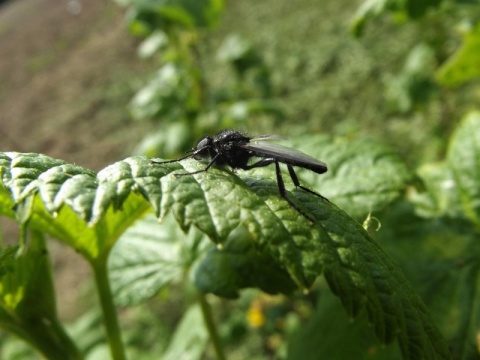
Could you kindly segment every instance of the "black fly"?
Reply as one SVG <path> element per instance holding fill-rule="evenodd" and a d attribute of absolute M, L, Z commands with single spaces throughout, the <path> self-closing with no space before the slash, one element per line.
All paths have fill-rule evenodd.
<path fill-rule="evenodd" d="M 234 169 L 238 169 L 249 170 L 254 168 L 267 166 L 273 163 L 275 164 L 277 182 L 280 194 L 293 208 L 310 221 L 315 222 L 312 218 L 306 214 L 286 196 L 285 186 L 280 169 L 279 163 L 283 163 L 287 165 L 288 172 L 295 186 L 328 201 L 325 197 L 301 185 L 295 172 L 293 167 L 295 166 L 307 169 L 319 174 L 325 173 L 328 170 L 326 164 L 312 157 L 292 148 L 265 141 L 277 137 L 273 135 L 265 135 L 253 137 L 249 137 L 240 131 L 232 130 L 223 130 L 213 137 L 207 136 L 199 140 L 194 149 L 190 150 L 188 155 L 175 160 L 163 161 L 162 162 L 152 161 L 152 164 L 163 164 L 177 162 L 192 157 L 197 160 L 202 161 L 208 161 L 208 165 L 203 169 L 195 172 L 174 174 L 178 176 L 185 175 L 191 175 L 207 171 L 211 166 L 223 166 L 227 165 Z M 251 158 L 260 158 L 257 162 L 249 164 Z"/>

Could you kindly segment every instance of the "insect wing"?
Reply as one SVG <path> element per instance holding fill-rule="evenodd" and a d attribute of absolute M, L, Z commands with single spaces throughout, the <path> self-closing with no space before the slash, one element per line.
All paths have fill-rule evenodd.
<path fill-rule="evenodd" d="M 250 140 L 254 142 L 259 141 L 265 141 L 284 140 L 288 138 L 286 137 L 281 135 L 273 134 L 268 134 L 264 135 L 260 135 L 252 137 Z"/>
<path fill-rule="evenodd" d="M 326 164 L 304 153 L 293 148 L 273 143 L 260 141 L 258 142 L 252 142 L 244 144 L 239 144 L 238 146 L 251 151 L 256 156 L 264 158 L 274 158 L 280 162 L 291 165 L 305 168 L 320 174 L 324 173 L 328 170 Z"/>

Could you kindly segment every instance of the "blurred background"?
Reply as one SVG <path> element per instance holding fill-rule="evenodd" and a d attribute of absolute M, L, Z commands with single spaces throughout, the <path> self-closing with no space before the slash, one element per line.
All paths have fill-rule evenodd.
<path fill-rule="evenodd" d="M 199 137 L 226 128 L 245 130 L 251 135 L 274 133 L 291 137 L 306 134 L 329 134 L 337 137 L 374 139 L 390 145 L 412 168 L 444 158 L 449 136 L 466 112 L 477 107 L 480 99 L 480 33 L 479 29 L 480 7 L 476 1 L 430 0 L 417 1 L 285 0 L 244 1 L 198 0 L 169 1 L 153 0 L 12 0 L 0 2 L 0 151 L 37 152 L 98 171 L 109 164 L 135 154 L 171 159 L 191 148 Z M 81 259 L 61 246 L 53 245 L 53 250 L 61 316 L 68 321 L 75 319 L 83 312 L 85 298 L 92 289 L 82 281 L 88 272 Z M 262 307 L 265 300 L 259 299 L 250 310 L 255 315 L 255 306 Z M 147 321 L 141 314 L 128 315 Z"/>

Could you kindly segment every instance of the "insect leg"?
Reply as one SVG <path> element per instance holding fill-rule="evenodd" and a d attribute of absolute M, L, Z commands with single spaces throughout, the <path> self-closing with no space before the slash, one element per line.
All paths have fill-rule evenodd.
<path fill-rule="evenodd" d="M 288 202 L 290 206 L 292 206 L 294 209 L 308 220 L 312 222 L 315 222 L 315 220 L 309 216 L 290 200 L 286 195 L 285 187 L 278 160 L 273 162 L 275 162 L 276 172 L 277 183 L 279 190 L 280 196 Z M 298 182 L 298 178 L 296 178 L 297 183 Z M 294 182 L 295 184 L 295 179 Z"/>
<path fill-rule="evenodd" d="M 259 167 L 265 167 L 277 161 L 273 158 L 264 158 L 253 164 L 242 167 L 243 170 L 248 170 Z"/>
<path fill-rule="evenodd" d="M 301 185 L 297 176 L 292 166 L 287 164 L 287 169 L 288 167 L 289 174 L 295 186 L 300 188 L 307 192 L 308 192 L 317 196 L 323 199 L 324 200 L 329 201 L 328 199 L 312 190 L 308 188 Z"/>
<path fill-rule="evenodd" d="M 221 154 L 216 154 L 207 166 L 203 169 L 193 172 L 177 173 L 173 175 L 178 176 L 192 175 L 208 171 L 209 168 L 214 164 L 216 160 L 220 155 Z M 185 156 L 184 158 L 186 158 Z"/>

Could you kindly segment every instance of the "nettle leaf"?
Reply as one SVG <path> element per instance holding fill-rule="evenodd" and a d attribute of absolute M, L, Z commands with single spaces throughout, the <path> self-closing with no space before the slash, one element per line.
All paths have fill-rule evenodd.
<path fill-rule="evenodd" d="M 187 229 L 192 225 L 200 229 L 216 242 L 223 242 L 230 237 L 234 238 L 241 234 L 242 241 L 251 241 L 258 248 L 269 253 L 279 266 L 284 268 L 301 288 L 307 289 L 316 277 L 323 271 L 331 289 L 341 300 L 350 317 L 356 317 L 365 309 L 378 337 L 383 342 L 390 342 L 397 337 L 405 358 L 449 358 L 448 351 L 441 335 L 431 321 L 424 306 L 400 271 L 360 225 L 332 203 L 300 190 L 286 194 L 316 220 L 315 224 L 310 223 L 278 195 L 277 184 L 273 181 L 251 176 L 246 173 L 241 175 L 241 180 L 233 174 L 213 168 L 209 172 L 188 176 L 161 178 L 165 193 L 162 199 L 162 209 L 171 210 L 182 228 Z M 192 160 L 181 162 L 183 169 L 176 172 L 190 172 L 200 169 L 204 166 Z M 164 167 L 180 168 L 175 164 L 168 164 Z M 228 281 L 228 276 L 220 281 Z"/>
<path fill-rule="evenodd" d="M 450 351 L 453 359 L 472 359 L 478 356 L 477 343 L 478 327 L 480 312 L 480 305 L 478 301 L 479 261 L 480 245 L 478 241 L 478 234 L 475 226 L 461 218 L 436 217 L 429 219 L 422 218 L 414 213 L 415 208 L 404 204 L 400 204 L 392 209 L 382 221 L 384 225 L 378 235 L 382 240 L 382 244 L 400 265 L 411 280 L 428 307 L 432 315 L 448 342 Z"/>
<path fill-rule="evenodd" d="M 0 155 L 0 164 L 2 171 L 3 189 L 0 193 L 2 197 L 0 204 L 5 202 L 6 206 L 2 206 L 3 215 L 11 215 L 7 208 L 9 202 L 5 198 L 9 194 L 18 212 L 22 211 L 22 218 L 28 217 L 29 224 L 33 228 L 51 235 L 75 248 L 91 261 L 108 252 L 120 235 L 139 217 L 145 214 L 151 205 L 158 215 L 161 192 L 159 178 L 162 174 L 163 169 L 150 167 L 148 159 L 139 157 L 130 158 L 112 165 L 99 172 L 98 176 L 90 170 L 37 154 L 4 153 Z M 25 214 L 25 206 L 20 206 L 26 202 L 31 203 L 28 214 Z"/>
<path fill-rule="evenodd" d="M 402 359 L 397 343 L 386 346 L 378 341 L 372 333 L 364 330 L 369 325 L 366 316 L 361 316 L 353 323 L 349 321 L 335 297 L 326 291 L 322 291 L 318 299 L 317 307 L 306 323 L 297 330 L 289 340 L 288 347 L 288 360 L 314 360 L 318 359 L 341 360 L 347 359 L 364 360 L 376 359 L 382 360 Z M 345 346 L 345 339 L 348 339 L 348 346 Z"/>
<path fill-rule="evenodd" d="M 356 218 L 364 217 L 367 213 L 379 211 L 403 194 L 407 185 L 412 178 L 412 173 L 396 153 L 383 145 L 370 141 L 364 141 L 345 139 L 340 138 L 334 141 L 327 137 L 306 137 L 299 139 L 292 143 L 294 147 L 299 149 L 327 163 L 329 169 L 327 173 L 320 176 L 311 172 L 298 170 L 299 176 L 315 189 Z"/>
<path fill-rule="evenodd" d="M 195 248 L 194 243 L 199 240 L 192 239 L 191 234 L 186 238 L 173 221 L 164 221 L 161 225 L 156 218 L 150 214 L 143 219 L 139 220 L 122 235 L 112 252 L 109 259 L 109 270 L 112 289 L 115 295 L 116 303 L 122 306 L 137 304 L 152 297 L 163 287 L 173 281 L 182 279 L 186 270 L 195 256 L 188 251 Z"/>

